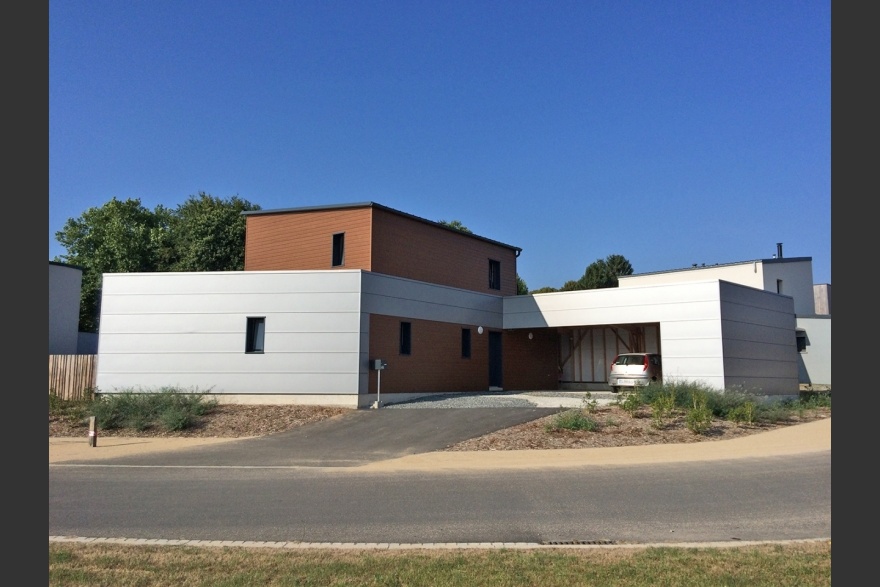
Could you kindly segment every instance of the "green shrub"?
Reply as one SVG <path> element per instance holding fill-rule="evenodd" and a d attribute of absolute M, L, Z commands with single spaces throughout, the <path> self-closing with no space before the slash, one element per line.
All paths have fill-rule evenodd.
<path fill-rule="evenodd" d="M 799 402 L 802 407 L 806 409 L 827 408 L 831 408 L 831 391 L 825 391 L 817 392 L 815 391 L 808 392 L 803 392 L 799 394 Z"/>
<path fill-rule="evenodd" d="M 620 403 L 621 408 L 625 411 L 632 417 L 636 417 L 636 414 L 643 404 L 642 398 L 638 390 L 634 390 L 634 391 L 627 393 Z"/>
<path fill-rule="evenodd" d="M 173 406 L 167 408 L 160 414 L 158 419 L 162 427 L 169 431 L 180 431 L 192 427 L 195 421 L 193 413 L 180 406 Z"/>
<path fill-rule="evenodd" d="M 663 429 L 666 419 L 672 416 L 675 408 L 675 392 L 672 388 L 668 393 L 662 393 L 655 396 L 651 404 L 652 410 L 653 426 L 658 429 Z"/>
<path fill-rule="evenodd" d="M 546 431 L 551 432 L 561 430 L 577 430 L 594 431 L 599 428 L 598 423 L 587 415 L 583 410 L 575 409 L 567 410 L 556 415 L 546 426 Z"/>
<path fill-rule="evenodd" d="M 742 404 L 734 408 L 728 412 L 729 416 L 729 419 L 737 424 L 745 423 L 750 424 L 754 423 L 755 419 L 755 405 L 752 401 L 747 401 Z"/>
<path fill-rule="evenodd" d="M 592 398 L 592 394 L 590 392 L 586 392 L 582 400 L 583 407 L 588 413 L 593 414 L 598 411 L 598 401 L 594 398 Z"/>
<path fill-rule="evenodd" d="M 155 391 L 140 389 L 127 389 L 111 395 L 103 395 L 91 403 L 90 410 L 95 417 L 97 426 L 104 430 L 129 428 L 137 430 L 144 430 L 153 426 L 159 426 L 168 431 L 178 431 L 193 426 L 199 417 L 208 413 L 216 407 L 218 402 L 214 399 L 205 399 L 204 393 L 183 391 L 176 388 L 166 387 Z"/>
<path fill-rule="evenodd" d="M 696 434 L 704 434 L 711 426 L 713 415 L 708 406 L 708 399 L 710 394 L 704 390 L 693 389 L 692 392 L 692 406 L 688 411 L 686 417 L 687 428 Z"/>

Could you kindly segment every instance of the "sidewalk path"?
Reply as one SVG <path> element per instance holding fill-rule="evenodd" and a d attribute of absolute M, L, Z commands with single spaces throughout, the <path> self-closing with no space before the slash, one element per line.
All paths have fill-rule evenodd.
<path fill-rule="evenodd" d="M 683 444 L 601 448 L 542 450 L 494 451 L 435 451 L 379 461 L 351 468 L 355 471 L 433 470 L 544 468 L 670 462 L 676 462 L 781 456 L 831 450 L 831 417 L 821 420 L 790 426 L 735 439 Z M 49 438 L 49 464 L 61 464 L 73 461 L 98 461 L 136 455 L 156 455 L 197 447 L 237 443 L 248 439 L 194 438 L 155 438 L 99 437 L 95 447 L 89 446 L 88 439 L 84 438 Z"/>

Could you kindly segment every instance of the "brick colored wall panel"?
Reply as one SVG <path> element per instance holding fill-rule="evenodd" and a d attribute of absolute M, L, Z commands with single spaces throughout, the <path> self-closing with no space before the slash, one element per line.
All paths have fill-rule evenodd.
<path fill-rule="evenodd" d="M 345 233 L 344 254 L 344 265 L 337 268 L 371 270 L 370 259 L 371 208 L 355 208 L 351 209 L 309 211 L 247 216 L 245 259 L 245 270 L 332 270 L 332 251 L 333 235 L 340 232 Z"/>
<path fill-rule="evenodd" d="M 557 390 L 559 383 L 559 372 L 558 368 L 559 346 L 558 332 L 553 328 L 543 329 L 505 331 L 503 338 L 503 386 L 505 391 L 544 390 Z M 527 337 L 530 331 L 533 336 L 532 340 Z"/>
<path fill-rule="evenodd" d="M 370 359 L 384 359 L 389 366 L 382 372 L 381 394 L 480 391 L 488 389 L 488 340 L 486 333 L 478 336 L 475 325 L 472 328 L 472 353 L 470 359 L 461 357 L 461 329 L 469 326 L 419 320 L 408 320 L 412 325 L 412 355 L 402 356 L 399 352 L 399 335 L 401 318 L 373 315 L 370 321 Z M 370 371 L 370 393 L 376 393 L 377 372 Z"/>
<path fill-rule="evenodd" d="M 514 295 L 516 291 L 516 255 L 512 249 L 474 238 L 383 210 L 377 210 L 374 217 L 373 232 L 373 271 L 428 282 L 499 295 Z M 489 258 L 501 262 L 501 290 L 493 290 L 488 287 Z"/>

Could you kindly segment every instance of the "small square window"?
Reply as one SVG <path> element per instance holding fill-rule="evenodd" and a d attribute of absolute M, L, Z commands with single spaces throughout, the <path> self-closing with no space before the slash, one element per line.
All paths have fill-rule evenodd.
<path fill-rule="evenodd" d="M 798 332 L 796 336 L 797 350 L 800 353 L 805 353 L 807 349 L 807 341 L 806 334 L 802 332 Z"/>
<path fill-rule="evenodd" d="M 501 288 L 501 265 L 499 261 L 489 259 L 489 289 L 500 290 Z"/>
<path fill-rule="evenodd" d="M 246 345 L 246 353 L 264 353 L 265 321 L 265 317 L 247 317 Z"/>
<path fill-rule="evenodd" d="M 400 328 L 399 351 L 401 355 L 410 355 L 411 353 L 412 340 L 411 335 L 411 322 L 400 322 Z"/>
<path fill-rule="evenodd" d="M 332 252 L 332 266 L 336 267 L 344 265 L 344 233 L 338 233 L 333 235 Z"/>
<path fill-rule="evenodd" d="M 471 329 L 467 328 L 463 328 L 461 332 L 461 350 L 462 358 L 471 358 Z"/>

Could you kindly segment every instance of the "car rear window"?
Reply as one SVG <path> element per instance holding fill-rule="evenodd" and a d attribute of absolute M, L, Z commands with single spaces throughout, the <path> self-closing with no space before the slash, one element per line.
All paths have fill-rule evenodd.
<path fill-rule="evenodd" d="M 615 364 L 620 365 L 640 365 L 644 364 L 644 355 L 620 355 L 615 363 Z"/>

